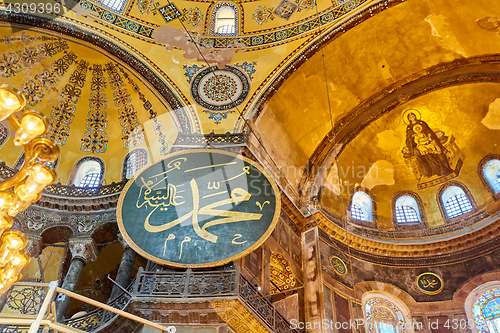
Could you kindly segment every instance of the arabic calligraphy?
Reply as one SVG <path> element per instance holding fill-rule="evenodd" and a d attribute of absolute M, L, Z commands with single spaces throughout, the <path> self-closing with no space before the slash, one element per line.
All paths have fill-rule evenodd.
<path fill-rule="evenodd" d="M 434 294 L 438 293 L 442 290 L 443 286 L 442 279 L 441 281 L 440 277 L 433 273 L 427 272 L 429 273 L 424 273 L 418 276 L 417 280 L 417 284 L 420 290 L 428 294 Z"/>
<path fill-rule="evenodd" d="M 347 272 L 347 268 L 343 260 L 338 257 L 335 256 L 330 259 L 330 261 L 331 265 L 337 274 L 341 275 L 345 275 Z"/>
<path fill-rule="evenodd" d="M 129 181 L 120 196 L 117 214 L 120 229 L 135 249 L 149 259 L 159 263 L 182 267 L 206 267 L 212 263 L 218 263 L 244 255 L 260 245 L 271 232 L 277 221 L 280 204 L 278 191 L 276 186 L 262 168 L 247 158 L 228 152 L 204 150 L 191 150 L 172 154 L 143 170 Z"/>

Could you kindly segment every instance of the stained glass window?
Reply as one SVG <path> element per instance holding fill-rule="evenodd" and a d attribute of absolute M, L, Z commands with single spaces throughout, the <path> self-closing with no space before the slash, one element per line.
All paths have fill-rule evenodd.
<path fill-rule="evenodd" d="M 399 333 L 406 332 L 404 318 L 400 310 L 391 302 L 385 299 L 377 297 L 373 297 L 368 300 L 365 305 L 366 327 L 367 333 Z"/>
<path fill-rule="evenodd" d="M 238 35 L 238 9 L 233 3 L 227 2 L 220 2 L 214 7 L 212 14 L 212 23 L 211 34 L 217 36 Z"/>
<path fill-rule="evenodd" d="M 479 296 L 474 303 L 472 311 L 477 330 L 481 333 L 500 333 L 500 288 L 493 288 L 488 290 Z"/>

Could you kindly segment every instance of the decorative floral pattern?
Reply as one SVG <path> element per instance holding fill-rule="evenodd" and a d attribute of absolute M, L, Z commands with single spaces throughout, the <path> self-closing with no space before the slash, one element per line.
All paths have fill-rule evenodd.
<path fill-rule="evenodd" d="M 91 110 L 89 111 L 86 126 L 87 130 L 83 136 L 81 150 L 85 152 L 100 153 L 104 153 L 107 148 L 107 135 L 105 131 L 107 127 L 107 114 L 105 111 L 107 104 L 106 95 L 103 93 L 106 86 L 104 75 L 104 70 L 102 65 L 94 64 L 92 68 L 91 91 L 89 102 L 89 107 Z"/>
<path fill-rule="evenodd" d="M 38 82 L 31 80 L 25 83 L 20 89 L 21 93 L 26 97 L 27 103 L 31 106 L 33 106 L 37 104 L 42 98 L 45 94 Z"/>
<path fill-rule="evenodd" d="M 195 64 L 191 66 L 183 65 L 183 67 L 185 71 L 184 75 L 189 79 L 186 80 L 190 83 L 194 75 L 200 70 L 205 67 L 204 65 L 200 66 L 198 66 Z"/>
<path fill-rule="evenodd" d="M 227 119 L 227 115 L 231 113 L 233 113 L 233 111 L 222 111 L 218 112 L 216 111 L 212 112 L 212 111 L 205 110 L 202 112 L 205 112 L 209 114 L 209 118 L 207 119 L 213 119 L 215 124 L 220 124 L 223 119 Z"/>
<path fill-rule="evenodd" d="M 9 295 L 7 306 L 11 311 L 17 312 L 24 315 L 36 315 L 41 307 L 45 292 L 42 288 L 32 287 L 25 287 L 21 289 L 14 289 Z"/>
<path fill-rule="evenodd" d="M 286 0 L 283 0 L 274 12 L 277 15 L 287 20 L 288 20 L 298 7 L 295 3 L 290 2 Z"/>
<path fill-rule="evenodd" d="M 253 78 L 253 74 L 254 74 L 256 70 L 255 67 L 257 63 L 255 61 L 251 63 L 249 63 L 245 61 L 243 64 L 239 64 L 237 63 L 233 65 L 235 66 L 242 69 L 243 70 L 247 73 L 251 81 Z"/>
<path fill-rule="evenodd" d="M 87 70 L 89 66 L 88 62 L 82 60 L 77 63 L 77 68 L 75 69 L 70 77 L 69 82 L 64 88 L 61 94 L 63 101 L 58 104 L 59 105 L 52 110 L 50 124 L 51 130 L 48 137 L 52 138 L 58 145 L 64 145 L 69 135 L 70 124 L 73 120 L 73 115 L 76 108 L 75 103 L 77 103 L 85 83 Z M 53 69 L 59 76 L 62 76 L 77 57 L 71 52 L 51 65 Z"/>
<path fill-rule="evenodd" d="M 255 12 L 253 16 L 253 18 L 258 24 L 263 25 L 261 24 L 267 22 L 268 19 L 273 20 L 274 18 L 273 12 L 273 8 L 269 8 L 259 6 Z"/>
<path fill-rule="evenodd" d="M 298 5 L 297 13 L 303 10 L 315 9 L 314 8 L 316 4 L 316 0 L 296 0 L 296 4 Z"/>
<path fill-rule="evenodd" d="M 0 61 L 0 72 L 3 78 L 8 78 L 14 75 L 22 70 L 22 66 L 19 64 L 19 60 L 18 59 L 14 53 L 6 53 Z"/>
<path fill-rule="evenodd" d="M 202 20 L 203 16 L 200 10 L 199 10 L 197 6 L 196 8 L 192 8 L 188 11 L 187 9 L 183 9 L 183 16 L 181 20 L 185 19 L 189 23 L 195 26 Z"/>
<path fill-rule="evenodd" d="M 168 146 L 166 142 L 166 136 L 162 133 L 163 127 L 161 121 L 157 117 L 157 113 L 153 110 L 152 105 L 149 100 L 146 99 L 144 94 L 140 90 L 139 86 L 135 84 L 130 75 L 124 71 L 121 67 L 118 67 L 123 76 L 127 79 L 129 84 L 132 85 L 134 92 L 138 94 L 140 99 L 143 103 L 143 107 L 149 114 L 149 118 L 155 123 L 153 126 L 155 133 L 160 138 L 158 139 L 161 145 L 160 152 L 161 155 L 164 155 L 168 153 Z"/>
<path fill-rule="evenodd" d="M 137 3 L 137 5 L 139 9 L 142 14 L 148 14 L 151 12 L 153 12 L 153 14 L 156 14 L 156 6 L 154 2 L 154 0 L 138 0 Z"/>
<path fill-rule="evenodd" d="M 115 106 L 118 108 L 120 123 L 123 128 L 122 133 L 122 137 L 124 148 L 131 148 L 145 141 L 145 138 L 142 127 L 139 122 L 133 105 L 131 105 L 131 96 L 127 89 L 122 89 L 125 84 L 117 70 L 118 66 L 112 63 L 108 63 L 106 66 L 106 70 L 109 76 L 109 81 L 112 89 L 117 90 L 113 93 Z"/>

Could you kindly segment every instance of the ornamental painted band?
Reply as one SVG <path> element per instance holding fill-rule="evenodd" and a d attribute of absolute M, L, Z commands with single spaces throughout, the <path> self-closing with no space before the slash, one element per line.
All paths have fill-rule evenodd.
<path fill-rule="evenodd" d="M 117 220 L 121 232 L 128 242 L 138 253 L 159 264 L 180 267 L 205 267 L 218 266 L 235 260 L 246 255 L 260 246 L 272 232 L 279 218 L 280 206 L 280 193 L 275 183 L 262 167 L 246 157 L 226 151 L 205 149 L 194 149 L 174 153 L 166 156 L 161 160 L 144 167 L 127 183 L 119 198 L 117 210 Z"/>

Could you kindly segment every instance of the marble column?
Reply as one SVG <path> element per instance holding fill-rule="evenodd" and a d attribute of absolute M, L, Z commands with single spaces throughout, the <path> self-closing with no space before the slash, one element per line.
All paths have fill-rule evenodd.
<path fill-rule="evenodd" d="M 136 257 L 136 253 L 129 245 L 123 237 L 119 234 L 119 239 L 123 246 L 123 253 L 121 261 L 115 281 L 118 284 L 124 288 L 127 288 L 128 284 L 130 283 L 130 279 L 134 265 Z M 122 289 L 115 285 L 113 285 L 112 293 L 109 299 L 110 301 L 114 299 L 122 293 Z"/>
<path fill-rule="evenodd" d="M 61 288 L 71 291 L 75 291 L 78 282 L 84 267 L 88 261 L 97 259 L 97 251 L 95 243 L 92 238 L 74 238 L 69 240 L 69 246 L 72 256 L 71 263 L 62 285 Z M 56 300 L 57 321 L 60 322 L 65 316 L 71 302 L 71 298 L 61 294 L 59 294 Z"/>

